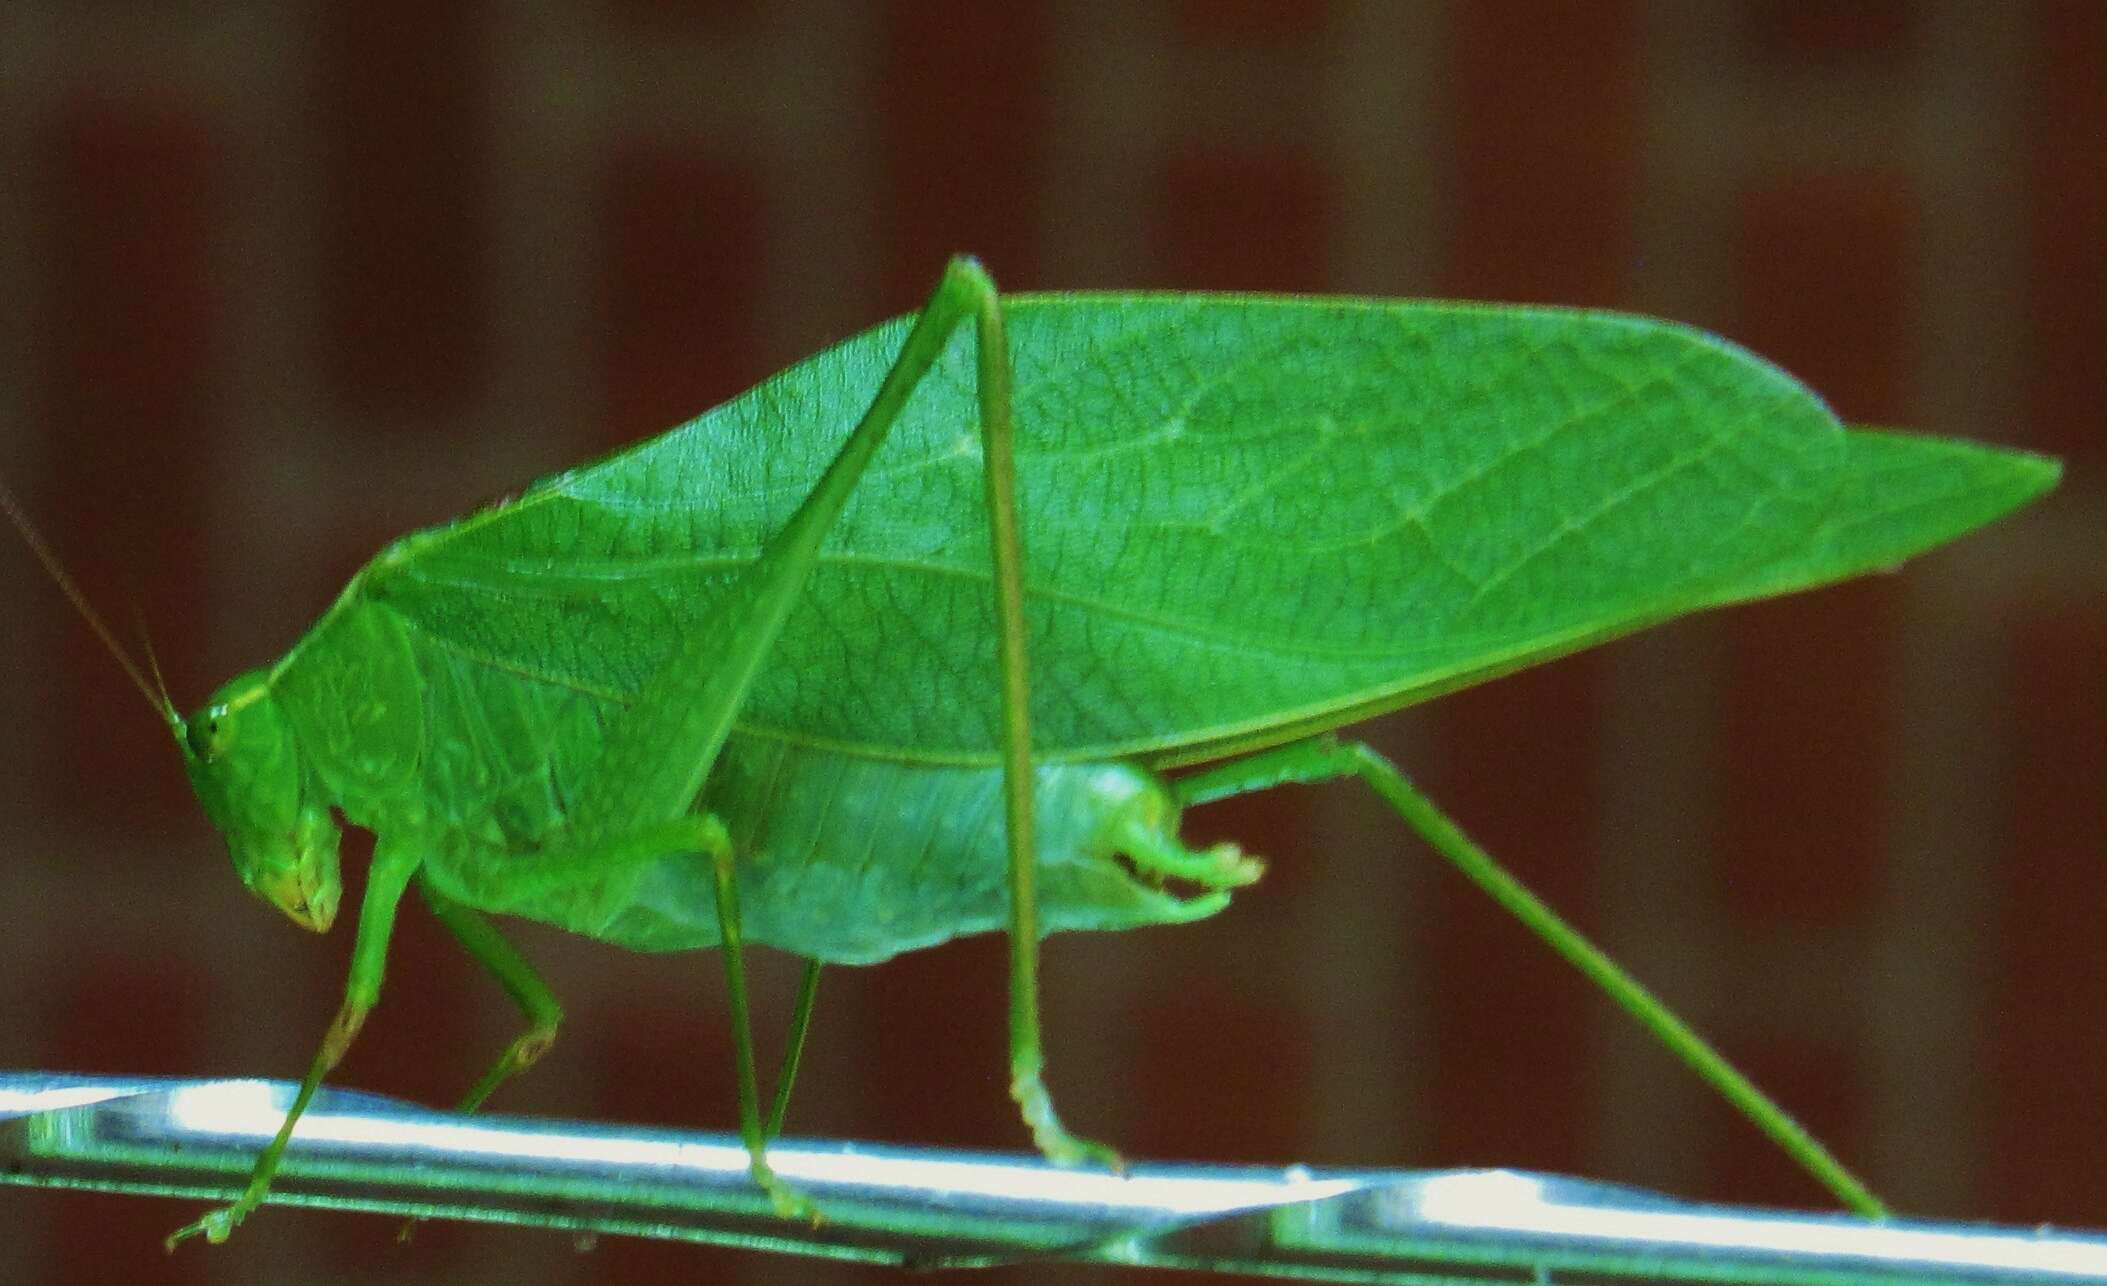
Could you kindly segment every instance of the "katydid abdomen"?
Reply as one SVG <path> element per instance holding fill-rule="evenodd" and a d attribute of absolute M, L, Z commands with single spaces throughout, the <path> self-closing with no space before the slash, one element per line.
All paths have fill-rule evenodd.
<path fill-rule="evenodd" d="M 1009 909 L 1000 769 L 900 764 L 737 735 L 727 744 L 700 805 L 725 823 L 739 863 L 741 912 L 746 940 L 833 963 L 870 963 L 958 936 L 1003 929 Z M 1166 785 L 1142 768 L 1114 762 L 1040 765 L 1035 771 L 1040 930 L 1118 929 L 1193 920 L 1226 906 L 1228 893 L 1216 890 L 1180 896 L 1130 856 L 1123 827 L 1139 826 L 1165 844 L 1175 844 L 1179 809 Z M 441 850 L 425 866 L 443 892 L 469 905 L 556 925 L 634 950 L 671 951 L 714 947 L 721 943 L 710 860 L 703 854 L 680 853 L 603 880 L 522 898 L 510 884 L 502 855 Z M 508 829 L 500 817 L 522 812 L 496 800 L 485 825 L 463 818 L 472 833 Z M 506 837 L 522 845 L 561 837 L 560 831 Z"/>
<path fill-rule="evenodd" d="M 422 868 L 440 892 L 470 907 L 545 922 L 634 949 L 666 952 L 720 944 L 709 856 L 682 850 L 547 887 L 522 877 L 521 864 L 575 842 L 572 807 L 601 769 L 605 732 L 632 698 L 497 666 L 423 634 L 384 603 L 343 603 L 278 672 L 278 685 L 304 694 L 287 712 L 303 757 L 350 819 L 383 835 L 413 830 L 428 837 Z M 1003 928 L 1009 902 L 999 764 L 920 763 L 792 743 L 777 736 L 733 733 L 694 806 L 722 821 L 739 865 L 745 939 L 831 962 L 871 962 L 958 936 Z M 1119 761 L 1039 763 L 1034 772 L 1040 931 L 1125 928 L 1195 919 L 1226 904 L 1219 890 L 1187 898 L 1164 890 L 1184 859 L 1216 864 L 1202 884 L 1245 883 L 1258 872 L 1249 859 L 1185 854 L 1176 837 L 1179 809 L 1165 783 L 1145 769 Z"/>

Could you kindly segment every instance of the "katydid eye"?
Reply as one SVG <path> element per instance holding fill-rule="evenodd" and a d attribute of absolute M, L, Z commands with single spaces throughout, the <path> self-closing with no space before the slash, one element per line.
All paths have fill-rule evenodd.
<path fill-rule="evenodd" d="M 225 749 L 225 738 L 223 734 L 223 707 L 213 707 L 190 719 L 186 729 L 187 737 L 192 753 L 202 759 L 212 758 Z"/>

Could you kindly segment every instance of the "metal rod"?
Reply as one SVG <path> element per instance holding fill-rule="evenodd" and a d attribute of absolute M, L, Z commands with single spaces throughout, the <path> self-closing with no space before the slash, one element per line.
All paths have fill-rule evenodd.
<path fill-rule="evenodd" d="M 301 1123 L 270 1202 L 714 1243 L 921 1267 L 978 1266 L 1048 1257 L 1374 1283 L 1597 1281 L 1793 1283 L 1797 1286 L 1894 1286 L 1898 1283 L 2107 1283 L 2107 1235 L 1682 1203 L 1635 1188 L 1511 1171 L 1327 1171 L 1187 1165 L 1138 1165 L 1123 1175 L 1053 1168 L 1034 1156 L 923 1150 L 835 1141 L 780 1141 L 769 1150 L 773 1167 L 821 1207 L 819 1225 L 781 1220 L 748 1178 L 746 1152 L 733 1136 L 496 1116 L 463 1117 L 351 1091 L 324 1090 Z M 0 1183 L 230 1200 L 293 1096 L 290 1082 L 105 1078 L 0 1071 Z"/>

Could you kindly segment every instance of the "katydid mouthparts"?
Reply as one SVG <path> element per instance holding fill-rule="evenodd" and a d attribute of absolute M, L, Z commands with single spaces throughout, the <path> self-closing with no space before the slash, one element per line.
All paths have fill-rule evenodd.
<path fill-rule="evenodd" d="M 282 659 L 233 679 L 185 717 L 124 653 L 4 491 L 0 504 L 169 727 L 200 801 L 247 887 L 305 928 L 327 930 L 339 910 L 341 824 L 376 835 L 344 997 L 283 1124 L 238 1199 L 174 1233 L 222 1241 L 263 1199 L 300 1115 L 379 999 L 391 926 L 410 888 L 522 1008 L 527 1027 L 460 1103 L 468 1111 L 547 1050 L 563 1015 L 549 988 L 488 917 L 535 919 L 640 952 L 719 950 L 734 1027 L 739 1123 L 755 1180 L 784 1218 L 819 1216 L 769 1165 L 823 962 L 868 963 L 975 932 L 1008 934 L 1010 1089 L 1038 1147 L 1055 1162 L 1118 1165 L 1116 1153 L 1065 1128 L 1043 1082 L 1036 951 L 1045 933 L 1184 922 L 1217 913 L 1262 867 L 1232 845 L 1191 848 L 1178 837 L 1183 808 L 1276 786 L 1357 779 L 1435 849 L 1607 992 L 1854 1211 L 1884 1213 L 1867 1188 L 1681 1020 L 1487 856 L 1379 753 L 1336 735 L 1342 727 L 1693 612 L 1882 571 L 2023 505 L 2055 484 L 2058 464 L 2020 451 L 1844 425 L 1805 386 L 1734 344 L 1677 324 L 1607 312 L 1416 301 L 1158 293 L 1001 295 L 980 265 L 957 257 L 923 308 L 826 350 L 667 434 L 543 480 L 507 501 L 381 550 Z M 753 942 L 809 961 L 773 1101 L 764 1113 L 749 1028 L 743 949 Z"/>

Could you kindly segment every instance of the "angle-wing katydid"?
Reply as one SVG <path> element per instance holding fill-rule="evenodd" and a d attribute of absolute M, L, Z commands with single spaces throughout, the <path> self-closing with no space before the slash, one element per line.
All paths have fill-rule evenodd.
<path fill-rule="evenodd" d="M 386 548 L 280 663 L 234 680 L 188 720 L 164 708 L 205 805 L 250 887 L 310 927 L 326 927 L 338 897 L 335 812 L 379 836 L 345 1006 L 243 1201 L 184 1230 L 221 1239 L 262 1196 L 294 1119 L 374 1002 L 395 901 L 411 883 L 527 1009 L 531 1027 L 468 1098 L 469 1107 L 545 1048 L 559 1013 L 546 988 L 479 913 L 518 914 L 647 951 L 723 946 L 739 1045 L 741 1119 L 758 1179 L 786 1214 L 809 1209 L 768 1170 L 757 1102 L 738 946 L 758 941 L 822 961 L 867 962 L 973 931 L 1010 930 L 1014 1091 L 1043 1150 L 1063 1162 L 1110 1155 L 1063 1130 L 1039 1080 L 1034 947 L 1042 932 L 1173 922 L 1217 911 L 1259 868 L 1230 847 L 1192 852 L 1176 838 L 1180 807 L 1271 785 L 1354 776 L 1635 1014 L 1851 1206 L 1877 1213 L 1872 1195 L 1676 1018 L 1497 868 L 1372 751 L 1331 740 L 1332 729 L 1688 613 L 1883 569 L 2007 512 L 2054 485 L 2055 463 L 2014 451 L 1844 427 L 1811 392 L 1759 358 L 1691 328 L 1612 313 L 1398 301 L 1163 294 L 996 296 L 977 266 L 958 260 L 924 312 L 854 337 L 666 435 L 538 483 L 513 500 Z"/>

